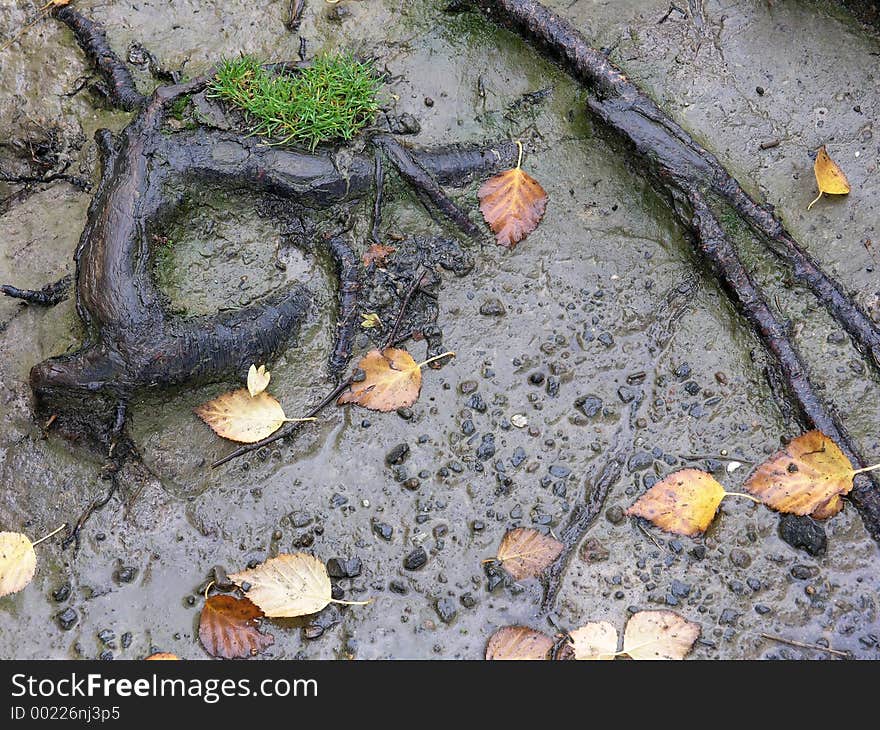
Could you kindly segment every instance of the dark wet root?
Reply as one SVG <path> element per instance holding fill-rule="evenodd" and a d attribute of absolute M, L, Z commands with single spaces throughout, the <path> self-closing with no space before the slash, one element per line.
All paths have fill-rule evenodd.
<path fill-rule="evenodd" d="M 0 291 L 7 296 L 21 300 L 30 304 L 45 306 L 53 306 L 67 298 L 73 278 L 69 274 L 54 282 L 49 284 L 38 290 L 25 290 L 9 285 L 0 285 Z"/>
<path fill-rule="evenodd" d="M 792 269 L 797 280 L 806 285 L 851 336 L 855 344 L 875 367 L 880 366 L 880 331 L 870 318 L 789 234 L 771 208 L 752 199 L 717 159 L 664 113 L 601 52 L 593 48 L 570 24 L 535 0 L 471 0 L 489 19 L 516 32 L 558 63 L 589 89 L 587 106 L 612 135 L 626 144 L 657 190 L 668 202 L 709 268 L 775 360 L 804 427 L 820 429 L 840 445 L 855 466 L 865 465 L 839 417 L 823 403 L 811 381 L 803 360 L 758 285 L 748 275 L 730 239 L 719 224 L 710 204 L 714 199 L 730 205 L 766 246 Z M 872 537 L 880 543 L 880 482 L 875 475 L 860 475 L 850 496 Z"/>

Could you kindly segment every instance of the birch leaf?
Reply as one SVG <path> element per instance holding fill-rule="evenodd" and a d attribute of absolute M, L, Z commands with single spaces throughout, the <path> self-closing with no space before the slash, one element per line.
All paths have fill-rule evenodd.
<path fill-rule="evenodd" d="M 15 593 L 21 590 L 31 582 L 36 570 L 36 554 L 32 543 L 29 538 L 20 533 L 8 532 L 0 532 L 0 597 Z"/>
<path fill-rule="evenodd" d="M 496 558 L 510 575 L 516 580 L 521 580 L 537 576 L 551 564 L 563 550 L 564 546 L 561 542 L 530 528 L 517 528 L 506 533 L 501 542 Z"/>
<path fill-rule="evenodd" d="M 486 654 L 486 660 L 548 660 L 554 641 L 547 635 L 524 626 L 507 626 L 498 630 L 491 636 L 487 645 Z"/>
<path fill-rule="evenodd" d="M 814 172 L 820 194 L 808 205 L 808 210 L 825 194 L 831 194 L 844 195 L 850 193 L 851 187 L 845 174 L 829 155 L 824 145 L 819 148 L 814 166 Z"/>
<path fill-rule="evenodd" d="M 221 437 L 241 443 L 254 443 L 271 435 L 286 422 L 315 419 L 288 419 L 277 400 L 264 391 L 253 397 L 247 389 L 239 389 L 224 394 L 197 407 L 194 412 Z"/>
<path fill-rule="evenodd" d="M 264 364 L 258 368 L 253 363 L 249 369 L 247 379 L 247 387 L 251 396 L 255 397 L 266 390 L 270 381 L 271 375 L 266 369 Z"/>
<path fill-rule="evenodd" d="M 617 654 L 618 636 L 616 628 L 607 621 L 589 623 L 569 633 L 573 643 L 574 652 L 576 660 L 613 660 Z"/>
<path fill-rule="evenodd" d="M 263 612 L 247 598 L 240 598 L 224 594 L 209 597 L 206 601 L 200 617 L 199 628 L 199 639 L 206 651 L 212 656 L 226 659 L 245 658 L 255 655 L 274 643 L 274 636 L 260 633 L 258 620 L 263 616 Z"/>
<path fill-rule="evenodd" d="M 626 515 L 634 515 L 647 519 L 665 531 L 688 536 L 693 536 L 705 531 L 714 518 L 718 507 L 726 493 L 722 485 L 709 474 L 696 469 L 683 469 L 669 475 L 649 489 L 626 511 Z"/>
<path fill-rule="evenodd" d="M 638 611 L 629 619 L 624 632 L 623 652 L 635 660 L 683 660 L 690 650 L 700 634 L 700 625 L 685 619 L 672 611 Z"/>
<path fill-rule="evenodd" d="M 544 214 L 548 199 L 547 194 L 538 182 L 522 170 L 519 165 L 515 168 L 509 169 L 491 178 L 482 184 L 478 192 L 481 213 L 495 235 L 497 244 L 507 248 L 512 248 L 536 228 Z"/>

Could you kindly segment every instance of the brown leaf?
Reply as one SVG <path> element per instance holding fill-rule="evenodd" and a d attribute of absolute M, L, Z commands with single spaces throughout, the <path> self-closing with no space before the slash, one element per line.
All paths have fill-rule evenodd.
<path fill-rule="evenodd" d="M 496 244 L 508 248 L 512 248 L 536 228 L 544 214 L 548 198 L 547 194 L 538 182 L 518 166 L 501 173 L 484 182 L 478 192 L 481 213 L 496 236 Z"/>
<path fill-rule="evenodd" d="M 241 443 L 254 443 L 272 434 L 286 422 L 299 419 L 287 419 L 281 406 L 276 399 L 264 391 L 252 397 L 248 389 L 238 389 L 224 394 L 197 407 L 194 412 L 221 437 Z"/>
<path fill-rule="evenodd" d="M 373 263 L 380 265 L 384 264 L 387 257 L 394 253 L 397 250 L 393 247 L 373 243 L 368 249 L 366 253 L 364 253 L 362 258 L 364 267 L 368 267 Z"/>
<path fill-rule="evenodd" d="M 416 363 L 408 352 L 402 349 L 388 348 L 383 351 L 373 350 L 367 353 L 356 366 L 366 374 L 363 380 L 351 383 L 350 389 L 338 397 L 337 404 L 353 403 L 377 411 L 387 412 L 410 406 L 418 399 L 421 385 L 421 367 L 430 362 L 454 354 L 448 353 L 433 357 L 422 363 Z"/>
<path fill-rule="evenodd" d="M 671 474 L 653 486 L 630 507 L 626 511 L 626 515 L 634 515 L 647 519 L 665 531 L 688 536 L 693 536 L 705 531 L 714 518 L 717 508 L 726 493 L 722 485 L 709 474 L 696 469 L 684 469 Z"/>
<path fill-rule="evenodd" d="M 819 430 L 813 430 L 795 438 L 782 450 L 773 455 L 753 472 L 745 483 L 745 489 L 773 509 L 800 515 L 810 514 L 819 519 L 825 519 L 840 511 L 842 504 L 840 496 L 851 492 L 855 472 L 850 461 L 837 445 Z"/>
<path fill-rule="evenodd" d="M 814 165 L 814 172 L 820 194 L 808 205 L 808 211 L 820 199 L 823 194 L 833 194 L 842 195 L 850 193 L 851 187 L 845 174 L 829 155 L 824 145 L 819 148 Z"/>
<path fill-rule="evenodd" d="M 486 654 L 486 660 L 548 660 L 554 641 L 547 635 L 524 626 L 507 626 L 498 630 L 491 636 L 487 645 Z"/>
<path fill-rule="evenodd" d="M 624 634 L 623 651 L 635 660 L 682 660 L 689 653 L 701 630 L 699 624 L 691 622 L 671 611 L 661 610 L 659 611 L 643 611 L 633 614 L 626 626 Z"/>
<path fill-rule="evenodd" d="M 248 598 L 239 598 L 229 595 L 215 595 L 207 599 L 201 614 L 199 626 L 199 638 L 203 646 L 211 656 L 228 659 L 249 657 L 257 654 L 274 643 L 274 636 L 259 632 L 257 620 L 263 616 L 263 612 Z"/>
<path fill-rule="evenodd" d="M 506 533 L 501 542 L 496 558 L 516 581 L 537 576 L 553 562 L 560 554 L 564 547 L 563 543 L 536 530 L 528 528 L 517 528 Z"/>

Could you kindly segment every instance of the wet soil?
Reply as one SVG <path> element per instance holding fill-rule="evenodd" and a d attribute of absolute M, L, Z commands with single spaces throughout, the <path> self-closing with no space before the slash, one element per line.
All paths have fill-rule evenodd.
<path fill-rule="evenodd" d="M 426 373 L 420 402 L 402 415 L 332 408 L 293 441 L 211 471 L 208 464 L 230 450 L 193 416 L 192 408 L 232 384 L 144 396 L 131 409 L 131 433 L 152 476 L 124 473 L 121 493 L 87 524 L 79 552 L 41 544 L 39 573 L 26 591 L 0 600 L 0 657 L 143 657 L 155 648 L 193 659 L 206 657 L 196 637 L 201 587 L 215 564 L 231 570 L 279 552 L 307 549 L 324 558 L 360 558 L 361 574 L 336 581 L 347 599 L 375 599 L 366 607 L 328 608 L 319 619 L 274 623 L 267 658 L 478 658 L 495 628 L 513 621 L 553 630 L 538 614 L 541 586 L 492 581 L 481 565 L 512 525 L 558 529 L 588 492 L 605 457 L 621 445 L 631 454 L 623 476 L 570 564 L 554 620 L 565 629 L 599 618 L 620 626 L 634 608 L 670 607 L 702 625 L 696 658 L 832 658 L 826 653 L 776 644 L 761 633 L 826 645 L 861 658 L 880 658 L 880 555 L 851 506 L 826 524 L 827 551 L 815 557 L 780 540 L 777 514 L 729 499 L 705 537 L 693 541 L 642 528 L 619 515 L 653 481 L 681 465 L 707 467 L 734 490 L 755 463 L 797 431 L 766 378 L 762 348 L 696 260 L 665 207 L 630 162 L 592 126 L 576 84 L 518 40 L 472 15 L 448 16 L 439 2 L 351 1 L 332 6 L 309 0 L 299 34 L 283 29 L 284 2 L 83 2 L 79 9 L 103 23 L 117 51 L 141 42 L 166 66 L 194 76 L 222 56 L 245 51 L 273 60 L 295 58 L 303 35 L 309 55 L 341 47 L 378 57 L 391 74 L 384 101 L 420 120 L 419 144 L 515 137 L 527 141 L 526 169 L 546 187 L 551 200 L 541 227 L 513 252 L 470 244 L 476 268 L 464 278 L 448 277 L 438 299 L 445 343 L 458 357 L 440 371 Z M 749 187 L 776 205 L 794 236 L 870 310 L 880 315 L 875 222 L 880 195 L 872 120 L 878 115 L 877 38 L 833 2 L 692 1 L 689 15 L 669 14 L 666 0 L 552 1 L 547 4 L 570 19 Z M 292 414 L 303 410 L 330 384 L 325 373 L 334 324 L 329 269 L 285 246 L 254 198 L 219 189 L 191 191 L 192 215 L 169 226 L 170 245 L 157 276 L 177 309 L 199 314 L 242 303 L 295 277 L 322 296 L 299 344 L 272 365 L 272 389 Z M 77 346 L 81 337 L 71 301 L 46 310 L 0 300 L 0 528 L 40 536 L 74 516 L 109 484 L 100 478 L 101 457 L 56 437 L 44 438 L 31 416 L 27 373 L 34 363 Z M 58 129 L 74 173 L 94 177 L 94 129 L 123 127 L 128 115 L 106 111 L 89 86 L 70 96 L 89 72 L 68 30 L 47 19 L 0 55 L 0 139 L 41 138 Z M 740 231 L 746 261 L 786 316 L 813 372 L 870 461 L 880 461 L 878 384 L 839 329 L 774 259 Z M 0 280 L 35 288 L 68 273 L 90 195 L 63 181 L 43 187 L 0 218 Z M 385 232 L 417 236 L 443 234 L 412 196 L 391 180 Z M 825 142 L 849 177 L 854 193 L 804 209 L 815 193 L 810 152 Z M 37 4 L 0 7 L 0 27 L 20 27 Z M 408 556 L 420 547 L 428 560 L 414 571 Z M 476 185 L 453 195 L 474 207 Z M 144 66 L 137 75 L 143 91 L 153 84 Z M 18 189 L 0 183 L 0 198 Z"/>

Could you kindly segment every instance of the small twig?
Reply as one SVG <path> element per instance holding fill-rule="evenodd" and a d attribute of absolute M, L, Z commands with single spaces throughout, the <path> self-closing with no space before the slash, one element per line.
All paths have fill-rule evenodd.
<path fill-rule="evenodd" d="M 61 544 L 62 549 L 66 549 L 71 543 L 76 542 L 77 546 L 79 545 L 79 533 L 95 511 L 97 511 L 104 507 L 112 498 L 119 488 L 119 482 L 114 473 L 111 477 L 111 487 L 104 496 L 95 498 L 83 512 L 70 532 L 64 539 Z"/>
<path fill-rule="evenodd" d="M 371 239 L 376 245 L 380 244 L 379 231 L 381 223 L 384 181 L 384 170 L 381 155 L 377 149 L 374 153 L 374 178 L 376 191 L 374 201 L 372 222 L 371 229 Z"/>
<path fill-rule="evenodd" d="M 290 0 L 288 7 L 288 16 L 284 24 L 287 29 L 292 32 L 298 30 L 302 21 L 302 16 L 305 6 L 305 0 Z"/>
<path fill-rule="evenodd" d="M 382 351 L 394 345 L 407 310 L 411 300 L 415 293 L 420 287 L 426 271 L 426 266 L 423 264 L 417 269 L 415 278 L 406 292 L 403 299 L 395 322 L 380 349 Z"/>
<path fill-rule="evenodd" d="M 63 524 L 48 534 L 37 540 L 32 543 L 32 546 L 35 546 L 41 543 L 50 538 L 62 530 L 67 527 L 67 523 L 63 523 Z"/>
<path fill-rule="evenodd" d="M 637 526 L 640 531 L 653 542 L 656 547 L 661 550 L 664 550 L 664 546 L 660 544 L 658 540 L 649 532 L 645 529 L 643 525 L 637 522 Z"/>
<path fill-rule="evenodd" d="M 765 633 L 761 633 L 760 637 L 770 640 L 800 648 L 808 649 L 826 652 L 833 655 L 851 659 L 852 655 L 849 651 L 843 651 L 825 647 L 817 644 L 810 644 L 778 636 Z"/>

